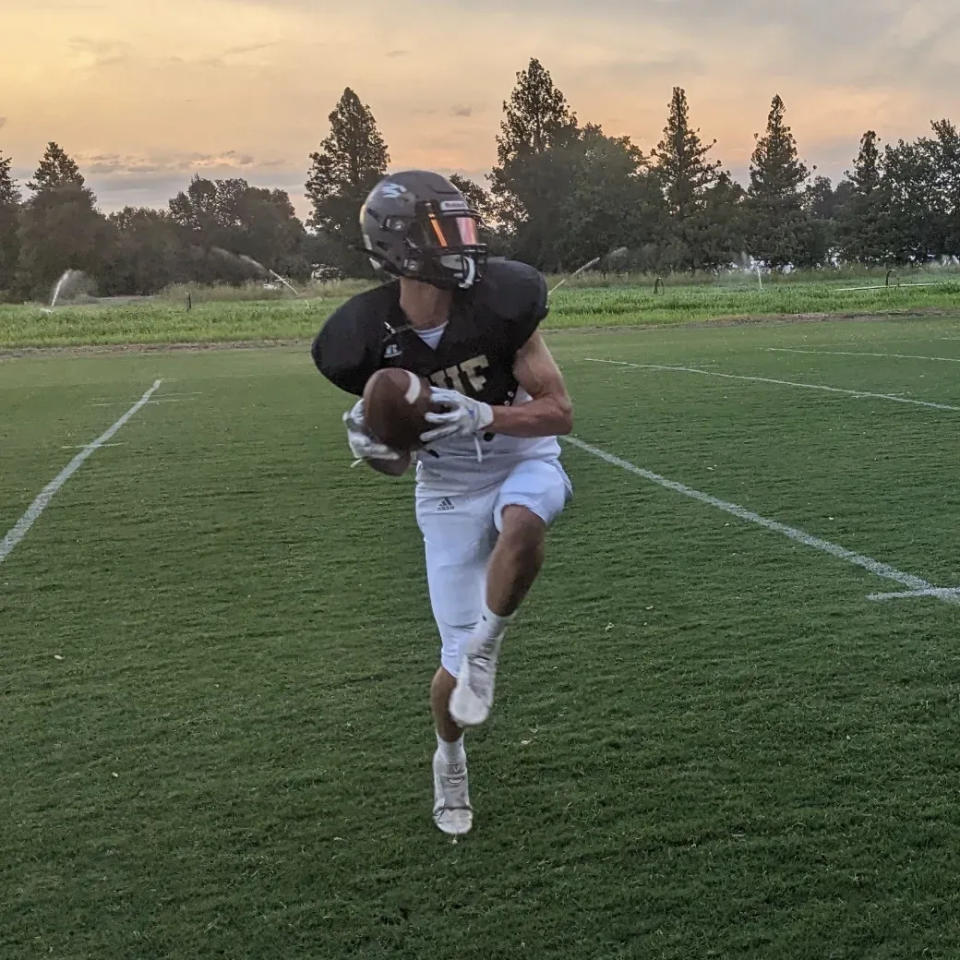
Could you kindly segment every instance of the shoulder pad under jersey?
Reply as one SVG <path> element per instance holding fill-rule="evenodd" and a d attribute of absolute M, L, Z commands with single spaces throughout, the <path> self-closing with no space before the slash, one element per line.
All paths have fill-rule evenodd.
<path fill-rule="evenodd" d="M 477 307 L 488 310 L 505 322 L 504 336 L 512 351 L 516 352 L 528 341 L 548 312 L 546 283 L 541 273 L 529 265 L 516 261 L 493 259 L 488 262 L 474 302 Z"/>
<path fill-rule="evenodd" d="M 322 374 L 340 388 L 358 396 L 362 394 L 367 381 L 380 365 L 382 344 L 397 296 L 395 284 L 390 283 L 354 296 L 335 311 L 327 320 L 312 343 L 311 352 L 314 363 Z"/>
<path fill-rule="evenodd" d="M 496 258 L 488 260 L 482 280 L 478 287 L 478 300 L 504 319 L 540 321 L 547 313 L 547 290 L 545 281 L 541 273 L 533 267 L 521 262 Z"/>

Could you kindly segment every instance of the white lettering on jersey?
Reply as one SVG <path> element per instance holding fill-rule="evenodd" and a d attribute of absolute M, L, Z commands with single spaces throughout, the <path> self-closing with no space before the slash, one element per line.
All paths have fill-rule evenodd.
<path fill-rule="evenodd" d="M 479 395 L 489 379 L 484 374 L 491 367 L 485 354 L 479 356 L 450 367 L 434 372 L 428 379 L 437 386 L 461 391 L 467 387 L 474 394 Z"/>
<path fill-rule="evenodd" d="M 485 355 L 482 355 L 461 365 L 461 369 L 467 378 L 474 393 L 479 395 L 487 382 L 487 378 L 484 374 L 489 368 L 489 363 Z"/>

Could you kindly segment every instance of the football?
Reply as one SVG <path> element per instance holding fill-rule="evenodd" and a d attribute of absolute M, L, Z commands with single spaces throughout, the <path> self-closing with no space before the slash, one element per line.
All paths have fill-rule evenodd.
<path fill-rule="evenodd" d="M 405 369 L 395 368 L 385 368 L 374 373 L 366 383 L 363 395 L 365 423 L 371 432 L 382 442 L 396 450 L 407 451 L 423 447 L 419 436 L 431 427 L 423 417 L 431 408 L 430 384 L 425 378 Z"/>

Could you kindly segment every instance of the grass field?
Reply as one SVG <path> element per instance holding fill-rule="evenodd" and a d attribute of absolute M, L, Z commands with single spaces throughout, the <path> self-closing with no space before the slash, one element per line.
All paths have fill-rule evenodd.
<path fill-rule="evenodd" d="M 622 464 L 570 443 L 564 453 L 577 497 L 551 534 L 547 567 L 506 642 L 492 722 L 468 738 L 476 829 L 454 846 L 430 824 L 432 735 L 425 695 L 437 654 L 409 482 L 350 469 L 339 416 L 347 401 L 313 371 L 304 347 L 32 357 L 0 361 L 0 535 L 13 527 L 45 485 L 161 378 L 154 397 L 71 477 L 0 567 L 4 781 L 0 823 L 0 958 L 518 958 L 942 958 L 960 957 L 960 767 L 956 747 L 960 701 L 959 607 L 951 594 L 876 601 L 870 595 L 912 590 L 889 571 L 941 588 L 959 587 L 960 322 L 951 316 L 863 321 L 551 333 L 576 404 L 576 439 Z M 693 496 L 692 490 L 757 514 L 745 520 Z M 4 344 L 24 342 L 23 330 L 3 312 Z M 808 536 L 800 543 L 760 517 Z"/>
<path fill-rule="evenodd" d="M 882 287 L 884 276 L 841 274 L 835 277 L 813 274 L 767 278 L 761 290 L 754 279 L 737 276 L 711 282 L 669 278 L 663 292 L 655 293 L 652 283 L 626 282 L 597 287 L 594 279 L 564 286 L 551 298 L 550 329 L 673 324 L 693 321 L 807 314 L 856 314 L 960 312 L 960 275 L 951 271 L 927 271 L 903 278 L 904 286 Z M 353 282 L 330 287 L 329 295 L 317 298 L 219 301 L 204 297 L 224 296 L 224 291 L 195 291 L 192 309 L 186 310 L 186 299 L 173 296 L 135 303 L 126 302 L 107 306 L 64 306 L 46 314 L 39 305 L 27 306 L 0 305 L 0 348 L 103 344 L 288 340 L 312 336 L 321 323 L 358 285 Z"/>

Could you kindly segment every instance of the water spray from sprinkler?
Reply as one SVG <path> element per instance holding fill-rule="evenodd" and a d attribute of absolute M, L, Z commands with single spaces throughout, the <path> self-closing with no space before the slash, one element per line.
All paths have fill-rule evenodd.
<path fill-rule="evenodd" d="M 284 278 L 272 269 L 265 267 L 253 258 L 246 255 L 239 255 L 238 259 L 249 264 L 263 273 L 271 275 L 277 280 L 288 288 L 295 296 L 299 297 L 300 293 Z"/>
<path fill-rule="evenodd" d="M 73 278 L 81 276 L 82 272 L 71 269 L 67 269 L 60 277 L 55 285 L 49 307 L 43 308 L 43 312 L 48 314 L 52 312 L 63 289 Z"/>

